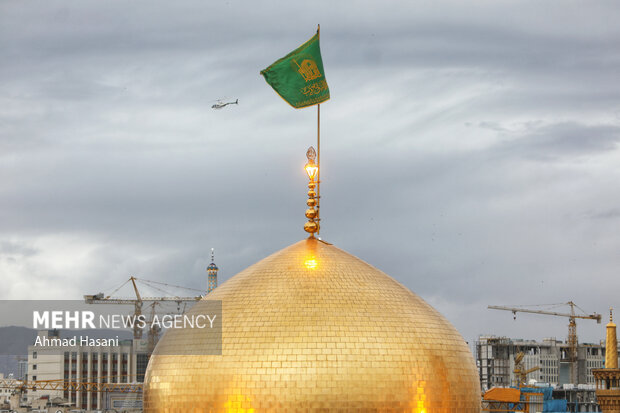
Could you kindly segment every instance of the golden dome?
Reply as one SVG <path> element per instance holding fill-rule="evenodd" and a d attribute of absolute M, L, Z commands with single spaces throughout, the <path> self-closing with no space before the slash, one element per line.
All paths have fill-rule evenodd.
<path fill-rule="evenodd" d="M 472 356 L 462 337 L 446 319 L 419 297 L 387 275 L 359 259 L 331 245 L 315 239 L 307 239 L 281 250 L 244 270 L 210 293 L 190 311 L 195 314 L 207 300 L 222 300 L 222 355 L 169 355 L 175 346 L 201 347 L 201 329 L 169 330 L 159 343 L 149 363 L 144 386 L 144 412 L 252 412 L 405 411 L 417 413 L 467 413 L 480 411 L 480 391 L 476 367 Z"/>

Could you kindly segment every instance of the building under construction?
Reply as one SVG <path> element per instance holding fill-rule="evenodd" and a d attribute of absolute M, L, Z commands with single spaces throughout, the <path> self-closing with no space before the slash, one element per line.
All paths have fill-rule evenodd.
<path fill-rule="evenodd" d="M 571 365 L 569 344 L 552 338 L 547 338 L 542 341 L 526 340 L 492 336 L 480 336 L 476 343 L 476 358 L 482 391 L 494 387 L 507 387 L 515 384 L 517 379 L 514 371 L 515 367 L 514 360 L 519 351 L 525 354 L 523 361 L 525 368 L 529 370 L 539 367 L 528 376 L 529 380 L 546 383 L 554 387 L 566 385 L 595 385 L 595 380 L 591 370 L 604 368 L 605 352 L 605 343 L 593 344 L 584 343 L 577 346 L 577 383 L 571 383 L 570 374 Z"/>

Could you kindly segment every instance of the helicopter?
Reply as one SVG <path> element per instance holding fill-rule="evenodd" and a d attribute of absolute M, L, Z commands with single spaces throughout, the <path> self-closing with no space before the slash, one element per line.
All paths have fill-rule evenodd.
<path fill-rule="evenodd" d="M 216 103 L 212 105 L 212 109 L 221 109 L 228 105 L 235 104 L 239 105 L 238 104 L 238 99 L 235 100 L 237 101 L 231 102 L 223 102 L 222 100 L 218 100 L 217 103 Z"/>

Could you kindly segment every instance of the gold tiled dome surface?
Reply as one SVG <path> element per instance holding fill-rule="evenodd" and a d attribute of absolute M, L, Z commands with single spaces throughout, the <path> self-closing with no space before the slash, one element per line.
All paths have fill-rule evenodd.
<path fill-rule="evenodd" d="M 473 357 L 462 337 L 446 319 L 419 297 L 384 273 L 355 257 L 329 244 L 309 239 L 294 244 L 264 259 L 236 275 L 195 305 L 193 312 L 206 300 L 222 300 L 222 355 L 182 356 L 160 355 L 172 351 L 175 346 L 201 346 L 201 329 L 171 330 L 160 341 L 147 369 L 144 391 L 144 411 L 149 413 L 204 412 L 321 412 L 341 411 L 440 413 L 480 412 L 480 395 L 478 377 Z"/>

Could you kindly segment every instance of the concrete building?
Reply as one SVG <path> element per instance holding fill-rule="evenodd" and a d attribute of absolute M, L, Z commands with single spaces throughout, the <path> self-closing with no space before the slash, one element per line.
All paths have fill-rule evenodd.
<path fill-rule="evenodd" d="M 16 379 L 20 380 L 24 380 L 27 374 L 28 370 L 28 362 L 27 357 L 23 357 L 19 356 L 17 361 L 18 363 L 18 371 Z"/>
<path fill-rule="evenodd" d="M 524 362 L 526 370 L 539 366 L 539 370 L 535 371 L 528 375 L 528 379 L 533 379 L 538 382 L 547 383 L 553 387 L 557 387 L 567 384 L 574 384 L 595 385 L 595 380 L 592 370 L 602 368 L 605 360 L 605 346 L 604 342 L 597 344 L 578 344 L 578 383 L 570 383 L 569 347 L 567 343 L 551 338 L 546 338 L 541 342 L 532 340 L 512 339 L 506 337 L 486 336 L 480 336 L 476 343 L 476 360 L 480 378 L 481 390 L 487 390 L 492 387 L 507 387 L 515 384 L 514 359 L 517 353 L 525 352 Z"/>
<path fill-rule="evenodd" d="M 85 346 L 79 345 L 79 338 L 75 346 L 41 345 L 32 345 L 28 347 L 28 366 L 27 381 L 51 380 L 90 383 L 130 383 L 135 382 L 142 383 L 148 362 L 147 340 L 119 340 L 117 345 Z M 110 407 L 107 403 L 110 396 L 101 392 L 50 390 L 28 390 L 28 398 L 32 400 L 48 395 L 50 400 L 56 397 L 62 398 L 79 409 L 98 410 Z M 44 339 L 61 339 L 58 330 L 44 330 L 39 332 L 38 337 L 39 343 L 48 344 Z"/>
<path fill-rule="evenodd" d="M 0 406 L 4 404 L 4 403 L 8 403 L 8 401 L 10 397 L 13 392 L 13 389 L 8 387 L 0 387 Z M 3 382 L 5 381 L 4 373 L 0 373 L 0 381 Z M 7 376 L 7 381 L 13 379 L 12 375 L 8 377 Z"/>
<path fill-rule="evenodd" d="M 0 410 L 9 410 L 12 402 L 15 406 L 19 406 L 21 401 L 26 402 L 28 399 L 19 397 L 22 396 L 16 389 L 20 388 L 23 384 L 22 380 L 16 379 L 13 374 L 9 374 L 6 378 L 3 373 L 0 373 Z"/>
<path fill-rule="evenodd" d="M 601 412 L 595 392 L 595 385 L 589 384 L 581 384 L 576 386 L 567 384 L 559 388 L 553 390 L 553 399 L 563 399 L 567 400 L 567 408 L 569 412 Z"/>

